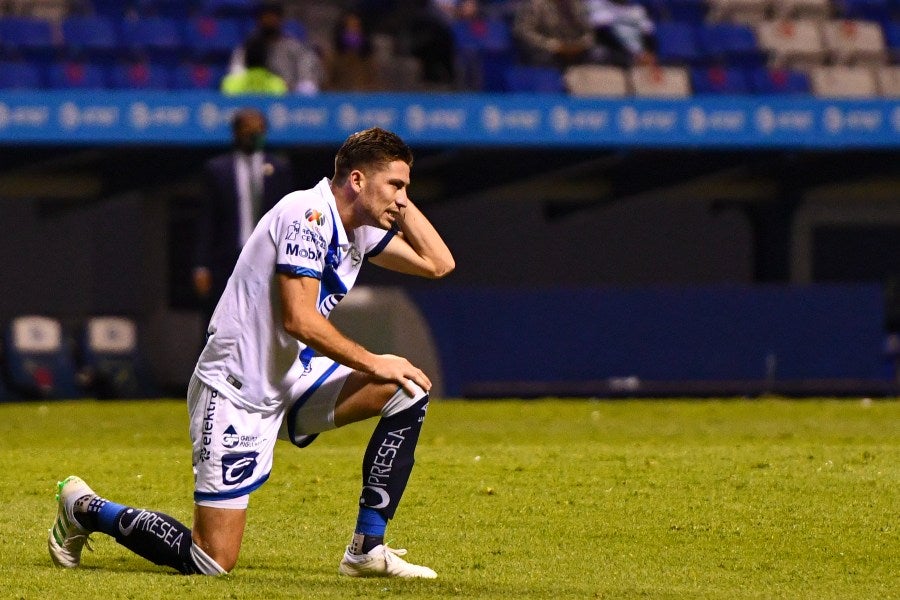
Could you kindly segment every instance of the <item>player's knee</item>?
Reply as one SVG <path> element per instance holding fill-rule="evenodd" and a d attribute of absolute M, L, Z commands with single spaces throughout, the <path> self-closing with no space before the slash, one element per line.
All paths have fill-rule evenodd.
<path fill-rule="evenodd" d="M 389 398 L 381 410 L 382 417 L 390 417 L 411 407 L 423 400 L 428 398 L 428 392 L 410 380 L 407 385 L 412 388 L 416 392 L 412 395 L 403 387 L 398 388 L 396 392 Z"/>

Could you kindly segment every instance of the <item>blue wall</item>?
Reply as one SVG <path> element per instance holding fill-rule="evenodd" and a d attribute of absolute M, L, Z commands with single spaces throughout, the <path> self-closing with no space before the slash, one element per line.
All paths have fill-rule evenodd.
<path fill-rule="evenodd" d="M 519 289 L 438 289 L 411 293 L 431 325 L 440 352 L 448 396 L 461 396 L 480 384 L 496 382 L 572 382 L 634 376 L 647 381 L 685 382 L 690 381 L 765 380 L 768 376 L 780 380 L 874 380 L 883 378 L 883 290 L 879 285 L 735 286 L 677 288 L 580 288 L 539 290 Z"/>

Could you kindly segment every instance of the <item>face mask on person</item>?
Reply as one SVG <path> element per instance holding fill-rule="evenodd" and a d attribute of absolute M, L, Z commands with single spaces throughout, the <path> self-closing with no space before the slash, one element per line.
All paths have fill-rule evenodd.
<path fill-rule="evenodd" d="M 364 41 L 362 34 L 357 31 L 346 31 L 342 33 L 341 39 L 345 48 L 349 50 L 358 51 L 362 48 Z"/>
<path fill-rule="evenodd" d="M 245 154 L 252 154 L 263 149 L 265 144 L 265 133 L 251 133 L 239 137 L 235 145 L 237 150 Z"/>

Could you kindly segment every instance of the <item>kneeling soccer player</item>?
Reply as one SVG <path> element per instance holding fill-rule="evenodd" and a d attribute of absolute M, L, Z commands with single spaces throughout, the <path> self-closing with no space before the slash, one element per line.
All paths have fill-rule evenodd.
<path fill-rule="evenodd" d="M 374 354 L 342 335 L 326 318 L 353 286 L 364 261 L 408 274 L 438 279 L 454 269 L 453 256 L 433 226 L 407 196 L 413 156 L 406 144 L 394 134 L 375 127 L 350 136 L 336 153 L 334 178 L 324 179 L 314 188 L 289 194 L 261 219 L 243 250 L 209 324 L 208 339 L 195 368 L 187 393 L 195 481 L 193 529 L 163 513 L 124 506 L 99 496 L 80 478 L 72 475 L 58 484 L 58 514 L 47 540 L 51 559 L 60 567 L 77 567 L 90 533 L 103 532 L 142 557 L 185 574 L 223 575 L 236 565 L 243 536 L 250 493 L 265 483 L 271 470 L 276 439 L 285 439 L 303 448 L 322 432 L 378 415 L 379 419 L 363 457 L 361 494 L 355 531 L 338 568 L 346 576 L 437 577 L 433 570 L 403 560 L 404 551 L 385 546 L 384 532 L 400 501 L 414 464 L 414 453 L 427 407 L 431 382 L 421 370 L 400 356 Z"/>

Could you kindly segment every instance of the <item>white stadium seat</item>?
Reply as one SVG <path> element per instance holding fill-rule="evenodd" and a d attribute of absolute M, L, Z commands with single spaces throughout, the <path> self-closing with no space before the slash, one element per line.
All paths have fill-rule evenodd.
<path fill-rule="evenodd" d="M 564 79 L 567 90 L 572 96 L 585 97 L 622 97 L 628 94 L 628 86 L 625 72 L 620 68 L 612 66 L 596 65 L 585 65 L 570 66 L 564 73 Z"/>
<path fill-rule="evenodd" d="M 713 22 L 729 22 L 751 24 L 755 24 L 765 20 L 773 2 L 769 0 L 708 0 L 709 8 L 708 19 Z"/>
<path fill-rule="evenodd" d="M 809 67 L 823 62 L 826 52 L 821 38 L 820 23 L 814 20 L 806 19 L 785 19 L 787 20 L 766 21 L 757 25 L 756 29 L 760 47 L 769 52 L 770 56 L 770 63 L 774 66 L 788 66 L 800 68 Z"/>
<path fill-rule="evenodd" d="M 691 95 L 691 90 L 689 76 L 687 69 L 682 67 L 662 67 L 640 66 L 632 68 L 629 72 L 629 76 L 631 88 L 636 96 L 649 97 L 686 97 Z"/>
<path fill-rule="evenodd" d="M 854 63 L 883 64 L 888 56 L 882 30 L 879 24 L 873 22 L 858 20 L 835 20 L 823 23 L 822 28 L 823 43 L 832 61 L 836 63 Z"/>
<path fill-rule="evenodd" d="M 872 68 L 865 66 L 833 65 L 835 66 L 818 66 L 813 68 L 810 73 L 811 87 L 815 96 L 826 98 L 868 98 L 877 96 L 876 80 Z"/>
<path fill-rule="evenodd" d="M 830 18 L 832 9 L 832 0 L 776 0 L 773 4 L 774 17 L 779 18 L 786 18 L 824 20 Z"/>
<path fill-rule="evenodd" d="M 876 76 L 879 92 L 881 96 L 889 98 L 900 98 L 900 65 L 891 65 L 889 66 L 883 66 L 876 68 Z"/>

